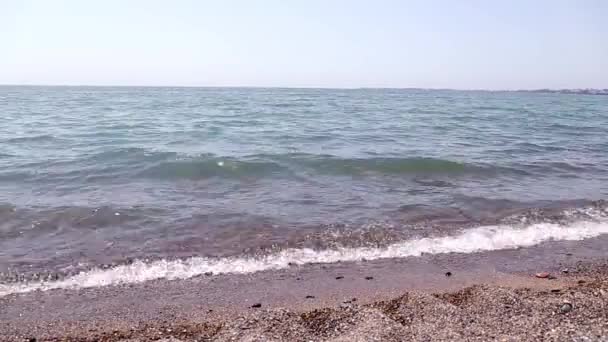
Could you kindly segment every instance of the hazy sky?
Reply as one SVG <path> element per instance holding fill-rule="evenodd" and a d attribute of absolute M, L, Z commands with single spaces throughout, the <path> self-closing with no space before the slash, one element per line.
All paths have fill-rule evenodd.
<path fill-rule="evenodd" d="M 595 87 L 608 88 L 608 0 L 522 0 L 506 1 L 424 0 L 418 1 L 396 0 L 218 0 L 214 1 L 194 0 L 38 0 L 0 0 L 0 84 L 171 85 L 202 86 L 377 87 L 485 88 L 490 89 Z"/>

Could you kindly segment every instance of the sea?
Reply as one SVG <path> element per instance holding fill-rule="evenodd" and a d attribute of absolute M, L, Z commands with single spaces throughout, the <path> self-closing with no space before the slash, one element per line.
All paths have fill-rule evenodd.
<path fill-rule="evenodd" d="M 472 254 L 496 250 L 528 248 L 550 241 L 575 241 L 593 239 L 608 232 L 608 96 L 522 92 L 398 89 L 337 89 L 0 86 L 0 296 L 26 292 L 106 286 L 231 273 L 249 273 L 316 264 L 419 257 L 424 254 Z"/>

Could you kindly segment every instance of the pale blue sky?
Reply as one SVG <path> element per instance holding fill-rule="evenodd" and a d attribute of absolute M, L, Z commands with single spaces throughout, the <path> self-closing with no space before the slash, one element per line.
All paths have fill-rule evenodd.
<path fill-rule="evenodd" d="M 373 0 L 258 0 L 165 0 L 0 0 L 0 84 L 243 86 L 329 87 L 412 87 L 486 89 L 608 87 L 608 0 L 525 0 L 503 1 L 428 0 L 424 1 Z"/>

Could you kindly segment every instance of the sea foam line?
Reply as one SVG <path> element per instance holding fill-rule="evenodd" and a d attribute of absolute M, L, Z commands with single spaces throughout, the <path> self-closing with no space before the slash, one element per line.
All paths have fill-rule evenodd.
<path fill-rule="evenodd" d="M 415 257 L 423 254 L 468 253 L 533 246 L 549 240 L 582 240 L 608 233 L 608 222 L 603 221 L 579 221 L 564 225 L 552 223 L 539 223 L 520 228 L 505 225 L 485 226 L 464 230 L 459 235 L 415 239 L 398 242 L 382 248 L 358 247 L 315 251 L 311 249 L 286 249 L 278 253 L 256 258 L 233 257 L 221 258 L 212 258 L 194 257 L 182 260 L 159 260 L 147 263 L 140 261 L 107 269 L 93 269 L 58 281 L 6 284 L 0 284 L 0 297 L 13 294 L 60 289 L 75 289 L 144 282 L 159 279 L 186 279 L 210 272 L 214 274 L 239 273 L 250 273 L 288 268 L 292 265 L 302 265 L 316 263 L 330 263 L 393 258 Z"/>

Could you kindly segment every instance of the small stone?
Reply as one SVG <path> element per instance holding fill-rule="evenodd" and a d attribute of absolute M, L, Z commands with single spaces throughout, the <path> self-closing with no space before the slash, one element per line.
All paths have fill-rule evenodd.
<path fill-rule="evenodd" d="M 113 215 L 117 216 L 120 216 L 120 213 L 117 212 Z"/>
<path fill-rule="evenodd" d="M 539 272 L 541 273 L 536 273 L 535 277 L 536 276 L 538 278 L 547 278 L 551 275 L 547 272 Z"/>
<path fill-rule="evenodd" d="M 334 279 L 339 280 L 345 278 L 342 276 L 336 276 L 336 278 Z"/>
<path fill-rule="evenodd" d="M 256 303 L 251 306 L 253 308 L 261 308 L 262 304 L 260 303 Z"/>
<path fill-rule="evenodd" d="M 213 274 L 213 272 L 205 272 L 204 275 L 207 276 L 212 276 Z"/>
<path fill-rule="evenodd" d="M 452 273 L 448 271 L 448 272 L 445 273 L 445 276 L 448 277 L 452 276 Z"/>
<path fill-rule="evenodd" d="M 569 269 L 567 268 L 561 270 L 562 273 L 567 273 L 565 274 L 569 273 Z"/>
<path fill-rule="evenodd" d="M 559 289 L 552 289 L 551 292 L 554 293 L 558 293 L 562 291 Z"/>
<path fill-rule="evenodd" d="M 555 276 L 551 275 L 550 274 L 547 278 L 547 279 L 552 280 L 557 279 Z"/>
<path fill-rule="evenodd" d="M 28 342 L 35 342 L 38 340 L 34 337 L 32 337 L 28 339 Z"/>
<path fill-rule="evenodd" d="M 372 276 L 366 276 L 365 279 L 368 280 L 372 280 L 375 278 Z"/>
<path fill-rule="evenodd" d="M 586 283 L 586 281 L 584 280 L 579 280 L 578 283 L 579 284 L 581 285 Z"/>
<path fill-rule="evenodd" d="M 313 299 L 316 297 L 312 295 L 306 295 L 306 297 L 304 298 L 309 299 Z"/>
<path fill-rule="evenodd" d="M 568 312 L 572 311 L 573 307 L 571 303 L 566 302 L 560 307 L 559 312 L 562 314 L 568 313 Z"/>

